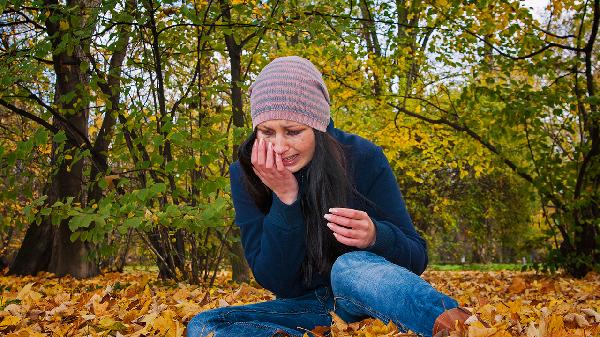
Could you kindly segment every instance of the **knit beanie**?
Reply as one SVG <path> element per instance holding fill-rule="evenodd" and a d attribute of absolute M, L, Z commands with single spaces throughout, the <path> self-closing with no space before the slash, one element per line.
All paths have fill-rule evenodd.
<path fill-rule="evenodd" d="M 250 103 L 252 124 L 253 128 L 265 121 L 279 119 L 294 121 L 311 127 L 324 133 L 330 121 L 329 94 L 321 74 L 309 60 L 296 56 L 276 58 L 265 66 L 249 89 L 250 93 Z"/>

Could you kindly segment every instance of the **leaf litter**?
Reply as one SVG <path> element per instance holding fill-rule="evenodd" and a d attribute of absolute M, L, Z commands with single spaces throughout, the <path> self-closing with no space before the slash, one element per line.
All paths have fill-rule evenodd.
<path fill-rule="evenodd" d="M 212 288 L 180 283 L 158 281 L 154 273 L 137 271 L 125 273 L 108 273 L 88 280 L 78 280 L 70 277 L 56 278 L 46 272 L 34 277 L 20 277 L 0 275 L 0 335 L 9 337 L 48 336 L 185 336 L 185 326 L 193 316 L 202 311 L 225 306 L 249 304 L 273 299 L 273 295 L 256 284 L 237 284 L 230 281 L 230 273 L 222 272 Z M 592 273 L 580 280 L 562 276 L 509 271 L 491 272 L 459 271 L 428 271 L 422 276 L 438 289 L 451 296 L 476 314 L 450 336 L 457 337 L 502 337 L 515 336 L 538 337 L 600 337 L 600 275 Z M 334 314 L 332 325 L 307 331 L 303 336 L 362 337 L 389 336 L 418 336 L 410 331 L 401 331 L 391 322 L 369 319 L 348 324 Z"/>

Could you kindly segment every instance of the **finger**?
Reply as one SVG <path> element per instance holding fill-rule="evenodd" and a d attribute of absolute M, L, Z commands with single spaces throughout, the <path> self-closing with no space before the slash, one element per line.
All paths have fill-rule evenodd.
<path fill-rule="evenodd" d="M 330 213 L 348 218 L 355 219 L 363 219 L 366 217 L 368 217 L 367 213 L 362 211 L 348 208 L 330 208 L 329 211 Z"/>
<path fill-rule="evenodd" d="M 356 235 L 358 231 L 356 231 L 346 227 L 340 226 L 336 224 L 330 222 L 326 225 L 335 233 L 333 234 L 338 234 L 345 237 L 350 238 L 357 239 Z"/>
<path fill-rule="evenodd" d="M 342 216 L 334 215 L 329 213 L 324 215 L 324 218 L 331 222 L 346 227 L 353 228 L 356 226 L 355 222 L 357 222 L 353 219 Z"/>
<path fill-rule="evenodd" d="M 256 165 L 258 160 L 258 139 L 255 139 L 253 143 L 251 155 L 251 163 L 254 165 Z"/>
<path fill-rule="evenodd" d="M 258 146 L 257 153 L 258 151 L 257 158 L 257 163 L 256 165 L 260 167 L 264 166 L 265 162 L 265 141 L 261 138 L 259 141 Z"/>
<path fill-rule="evenodd" d="M 268 169 L 270 169 L 274 167 L 274 160 L 273 153 L 274 153 L 272 144 L 273 143 L 269 142 L 267 147 L 266 154 L 265 167 Z"/>
<path fill-rule="evenodd" d="M 284 165 L 283 164 L 281 154 L 277 153 L 276 154 L 275 158 L 276 160 L 276 167 L 279 172 L 283 172 L 286 169 Z"/>
<path fill-rule="evenodd" d="M 333 234 L 337 241 L 345 245 L 355 247 L 359 247 L 361 244 L 360 240 L 345 237 L 336 233 L 333 233 Z"/>

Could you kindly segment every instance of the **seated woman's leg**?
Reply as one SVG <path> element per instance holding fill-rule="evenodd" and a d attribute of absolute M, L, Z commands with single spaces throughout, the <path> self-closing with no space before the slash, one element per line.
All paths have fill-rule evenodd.
<path fill-rule="evenodd" d="M 459 306 L 455 300 L 437 291 L 427 282 L 415 274 L 404 268 L 394 264 L 375 254 L 364 251 L 346 253 L 337 259 L 333 266 L 331 276 L 332 288 L 335 300 L 335 311 L 343 320 L 354 321 L 362 319 L 368 316 L 377 318 L 385 322 L 392 321 L 401 328 L 408 329 L 425 336 L 431 336 L 434 321 L 443 311 Z"/>
<path fill-rule="evenodd" d="M 308 330 L 320 325 L 327 326 L 331 325 L 331 317 L 329 313 L 333 308 L 333 297 L 329 288 L 322 287 L 306 295 L 290 299 L 278 299 L 260 303 L 241 306 L 226 307 L 205 311 L 192 318 L 187 327 L 187 337 L 201 337 L 208 336 L 212 331 L 214 337 L 231 336 L 242 337 L 246 336 L 261 337 L 271 337 L 279 331 L 282 335 L 301 336 Z"/>

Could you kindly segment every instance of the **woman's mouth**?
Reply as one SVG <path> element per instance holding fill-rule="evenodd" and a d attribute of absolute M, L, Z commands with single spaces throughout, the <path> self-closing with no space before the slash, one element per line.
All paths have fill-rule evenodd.
<path fill-rule="evenodd" d="M 291 156 L 290 156 L 283 158 L 282 157 L 282 161 L 284 165 L 285 166 L 291 166 L 295 164 L 299 156 L 300 155 L 296 154 Z"/>

